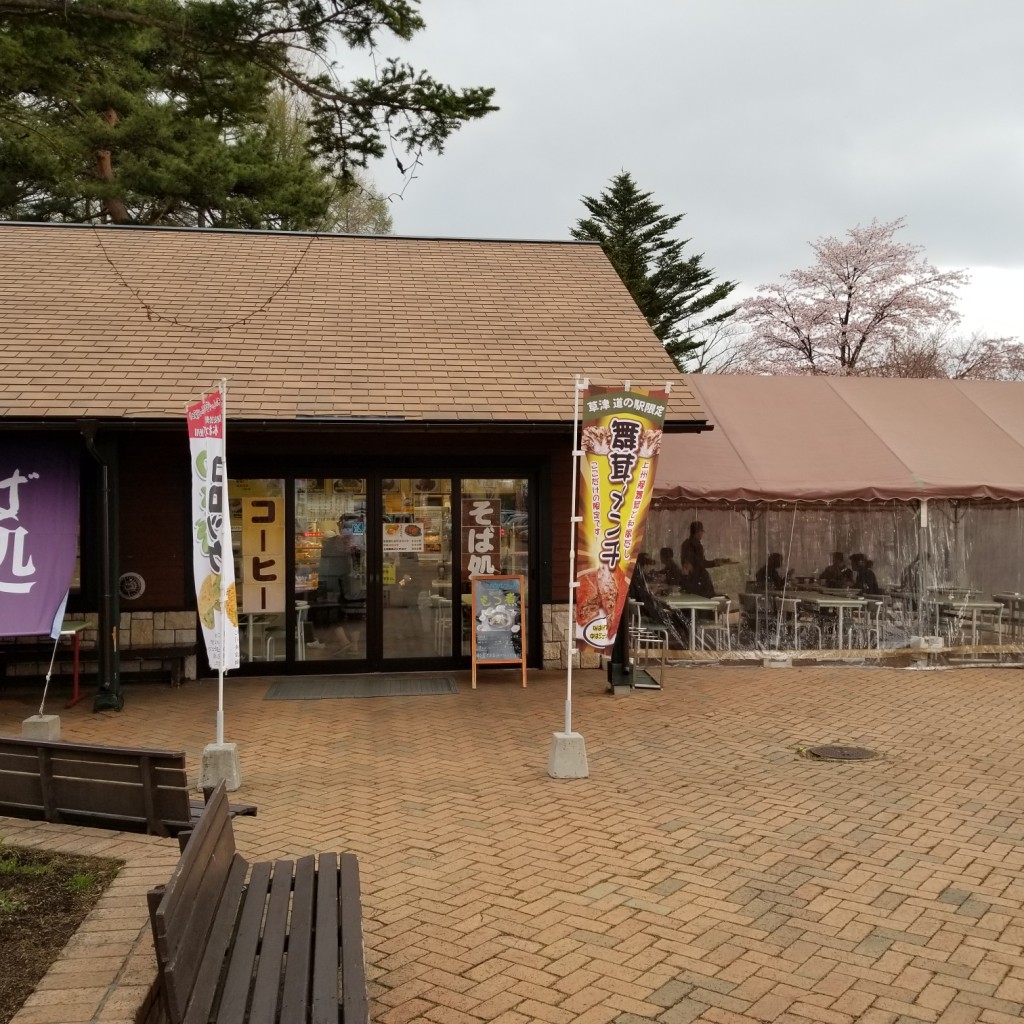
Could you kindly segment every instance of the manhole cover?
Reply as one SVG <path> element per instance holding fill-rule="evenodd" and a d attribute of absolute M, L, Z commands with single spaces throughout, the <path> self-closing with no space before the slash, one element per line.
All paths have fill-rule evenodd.
<path fill-rule="evenodd" d="M 878 753 L 867 748 L 837 745 L 826 745 L 809 748 L 806 752 L 807 756 L 818 759 L 840 761 L 867 760 L 877 758 Z"/>

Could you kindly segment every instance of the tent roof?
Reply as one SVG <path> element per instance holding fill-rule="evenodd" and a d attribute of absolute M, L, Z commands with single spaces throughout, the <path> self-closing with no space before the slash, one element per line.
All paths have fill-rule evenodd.
<path fill-rule="evenodd" d="M 757 377 L 734 375 L 690 376 L 690 390 L 715 427 L 709 434 L 665 436 L 658 468 L 655 496 L 687 503 L 881 500 L 931 498 L 1024 500 L 1024 383 L 843 377 Z"/>

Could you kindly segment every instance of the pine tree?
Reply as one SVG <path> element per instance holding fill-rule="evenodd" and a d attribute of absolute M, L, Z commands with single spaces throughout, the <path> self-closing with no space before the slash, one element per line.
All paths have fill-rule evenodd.
<path fill-rule="evenodd" d="M 319 227 L 323 230 L 351 234 L 390 234 L 393 226 L 389 202 L 364 171 L 354 168 L 342 182 L 336 182 L 320 217 Z M 300 96 L 281 92 L 272 97 L 267 109 L 267 129 L 273 145 L 272 162 L 285 166 L 300 164 L 307 158 L 309 143 L 308 117 L 310 105 Z"/>
<path fill-rule="evenodd" d="M 591 216 L 578 221 L 572 232 L 573 238 L 599 242 L 654 332 L 682 370 L 702 345 L 701 333 L 714 328 L 735 313 L 736 306 L 712 314 L 712 308 L 727 298 L 737 284 L 730 281 L 715 282 L 714 271 L 703 265 L 703 253 L 685 257 L 683 251 L 690 240 L 672 239 L 670 235 L 684 215 L 666 216 L 650 192 L 640 192 L 630 174 L 623 172 L 612 178 L 609 188 L 596 198 L 585 196 L 581 199 Z"/>
<path fill-rule="evenodd" d="M 233 0 L 232 4 L 189 0 L 0 0 L 0 218 L 298 228 L 316 226 L 334 197 L 350 185 L 353 170 L 393 151 L 412 164 L 424 150 L 442 151 L 446 139 L 464 123 L 492 111 L 490 88 L 474 88 L 458 91 L 401 62 L 377 57 L 377 75 L 345 83 L 337 78 L 332 54 L 346 48 L 376 50 L 382 32 L 407 40 L 424 25 L 410 0 Z M 277 144 L 267 106 L 284 88 L 304 97 L 308 104 L 304 150 L 285 162 L 272 160 Z"/>

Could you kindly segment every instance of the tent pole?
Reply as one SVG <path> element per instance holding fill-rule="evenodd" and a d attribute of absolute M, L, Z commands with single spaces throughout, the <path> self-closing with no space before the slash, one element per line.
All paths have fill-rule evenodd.
<path fill-rule="evenodd" d="M 926 596 L 927 587 L 926 574 L 926 567 L 929 556 L 928 499 L 919 500 L 918 559 L 917 586 L 918 610 L 918 632 L 921 637 L 927 635 L 927 621 Z"/>

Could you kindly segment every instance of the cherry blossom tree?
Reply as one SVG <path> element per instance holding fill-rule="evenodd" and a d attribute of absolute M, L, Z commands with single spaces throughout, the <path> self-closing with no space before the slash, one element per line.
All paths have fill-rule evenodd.
<path fill-rule="evenodd" d="M 742 303 L 738 316 L 751 330 L 742 347 L 747 368 L 754 371 L 843 375 L 878 372 L 886 362 L 934 331 L 953 326 L 961 320 L 955 308 L 958 289 L 970 280 L 965 270 L 940 271 L 925 259 L 922 248 L 898 241 L 895 236 L 906 225 L 903 218 L 882 224 L 875 219 L 867 226 L 848 229 L 845 240 L 828 236 L 810 244 L 817 260 L 811 267 L 785 274 L 781 283 L 761 286 L 757 295 Z"/>
<path fill-rule="evenodd" d="M 903 344 L 893 347 L 887 355 L 875 363 L 871 370 L 872 375 L 891 377 L 966 379 L 1024 380 L 1024 348 L 1015 338 L 1005 337 L 993 338 L 977 331 L 967 336 L 950 336 L 946 330 L 940 329 L 920 338 L 909 338 Z"/>

